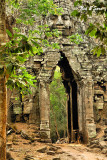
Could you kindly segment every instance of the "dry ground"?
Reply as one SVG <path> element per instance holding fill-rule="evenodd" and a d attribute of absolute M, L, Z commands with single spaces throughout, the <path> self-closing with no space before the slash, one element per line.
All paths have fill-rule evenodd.
<path fill-rule="evenodd" d="M 33 142 L 30 141 L 32 140 L 27 140 L 22 137 L 21 134 L 11 133 L 13 134 L 8 135 L 7 140 L 7 151 L 9 151 L 14 159 L 15 160 L 54 160 L 107 160 L 107 159 L 106 155 L 100 153 L 98 148 L 96 149 L 91 149 L 82 144 L 50 144 L 38 142 L 39 138 Z M 36 131 L 35 127 L 36 126 L 18 123 L 15 125 L 17 129 L 22 131 L 30 136 L 34 137 L 36 133 Z M 39 149 L 43 151 L 38 151 Z M 45 153 L 40 153 L 43 152 Z"/>

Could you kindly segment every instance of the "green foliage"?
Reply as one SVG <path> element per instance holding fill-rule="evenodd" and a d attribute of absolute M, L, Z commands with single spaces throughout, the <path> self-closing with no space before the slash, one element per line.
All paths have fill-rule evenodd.
<path fill-rule="evenodd" d="M 29 58 L 29 57 L 33 56 L 37 53 L 39 55 L 43 53 L 43 47 L 50 47 L 54 49 L 56 48 L 60 49 L 57 43 L 52 43 L 52 44 L 47 40 L 51 37 L 56 37 L 60 36 L 58 30 L 54 30 L 51 32 L 47 25 L 44 24 L 36 26 L 35 28 L 35 18 L 36 16 L 39 20 L 39 21 L 43 19 L 43 17 L 50 13 L 51 14 L 61 14 L 62 10 L 62 9 L 57 7 L 53 2 L 53 0 L 20 0 L 22 1 L 16 0 L 7 0 L 8 5 L 10 5 L 12 12 L 17 11 L 18 14 L 19 12 L 19 16 L 16 20 L 16 23 L 21 24 L 22 24 L 26 27 L 31 27 L 32 25 L 34 29 L 28 29 L 29 31 L 27 35 L 25 35 L 21 34 L 19 29 L 18 28 L 14 28 L 14 35 L 8 30 L 6 30 L 6 31 L 8 35 L 11 39 L 7 44 L 2 46 L 0 49 L 0 58 L 2 62 L 3 60 L 3 65 L 0 65 L 0 74 L 4 74 L 8 77 L 7 86 L 12 89 L 15 88 L 21 90 L 22 93 L 26 94 L 31 91 L 30 90 L 30 86 L 31 86 L 35 87 L 36 79 L 35 81 L 36 77 L 34 76 L 29 74 L 27 70 L 24 66 L 24 64 Z"/>
<path fill-rule="evenodd" d="M 53 0 L 20 0 L 22 1 L 16 0 L 7 0 L 8 4 L 12 5 L 13 7 L 13 12 L 15 7 L 16 8 L 17 8 L 20 14 L 19 18 L 17 18 L 17 23 L 23 23 L 27 25 L 33 25 L 35 21 L 35 18 L 33 17 L 37 16 L 35 17 L 39 16 L 39 19 L 43 20 L 42 19 L 43 17 L 41 16 L 45 16 L 50 13 L 51 14 L 56 14 L 54 15 L 62 14 L 60 13 L 64 10 L 62 8 L 58 8 L 57 5 L 56 6 L 53 2 Z"/>
<path fill-rule="evenodd" d="M 21 67 L 20 70 L 17 71 L 17 74 L 13 73 L 13 75 L 12 73 L 7 82 L 7 86 L 11 89 L 15 88 L 20 91 L 21 89 L 21 94 L 24 94 L 22 93 L 26 94 L 31 93 L 30 87 L 33 86 L 31 87 L 35 87 L 34 83 L 36 83 L 36 82 L 35 78 L 37 77 L 33 76 L 27 72 L 25 67 Z"/>
<path fill-rule="evenodd" d="M 90 17 L 93 17 L 93 13 L 99 20 L 99 17 L 102 18 L 102 21 L 98 23 L 97 21 L 93 23 L 89 23 L 89 25 L 85 33 L 85 34 L 89 36 L 97 39 L 98 43 L 95 48 L 94 47 L 92 51 L 95 55 L 96 53 L 98 57 L 102 54 L 106 54 L 107 46 L 107 4 L 106 2 L 102 2 L 98 0 L 96 0 L 92 2 L 88 3 L 90 2 L 84 2 L 81 0 L 76 0 L 74 3 L 74 7 L 76 7 L 74 11 L 70 14 L 75 17 L 80 18 L 81 21 L 84 21 L 88 23 L 88 19 L 90 19 Z"/>
<path fill-rule="evenodd" d="M 77 32 L 75 35 L 69 36 L 70 41 L 75 43 L 76 44 L 80 44 L 83 40 L 81 36 L 81 34 L 80 36 Z"/>
<path fill-rule="evenodd" d="M 71 16 L 77 17 L 81 15 L 80 14 L 77 10 L 74 10 L 71 14 Z"/>
<path fill-rule="evenodd" d="M 6 31 L 9 37 L 12 37 L 12 33 L 8 30 L 6 28 Z"/>
<path fill-rule="evenodd" d="M 60 137 L 66 136 L 63 134 L 66 134 L 67 130 L 67 122 L 66 107 L 67 95 L 66 97 L 65 89 L 63 85 L 60 71 L 59 67 L 57 67 L 54 73 L 54 77 L 52 82 L 50 86 L 50 104 L 51 102 L 50 112 L 51 130 L 51 137 L 54 142 L 56 141 L 58 137 L 56 135 L 56 126 L 55 121 L 56 121 L 59 134 L 60 134 Z"/>
<path fill-rule="evenodd" d="M 74 3 L 74 7 L 79 6 L 77 5 L 82 5 L 82 1 L 80 0 L 76 0 Z"/>
<path fill-rule="evenodd" d="M 21 88 L 23 93 L 26 94 L 26 91 L 30 92 L 30 86 L 34 86 L 36 85 L 32 84 L 36 82 L 35 77 L 29 74 L 23 64 L 24 64 L 25 60 L 26 62 L 30 56 L 34 55 L 32 48 L 32 46 L 28 43 L 27 38 L 26 36 L 18 35 L 15 34 L 12 40 L 8 42 L 5 46 L 6 47 L 2 46 L 0 49 L 0 59 L 6 64 L 1 67 L 6 69 L 3 70 L 2 68 L 3 73 L 2 71 L 1 74 L 5 74 L 8 78 L 9 77 L 7 82 L 7 86 L 12 89 L 14 88 L 19 89 Z M 10 33 L 8 30 L 9 35 L 10 37 Z"/>

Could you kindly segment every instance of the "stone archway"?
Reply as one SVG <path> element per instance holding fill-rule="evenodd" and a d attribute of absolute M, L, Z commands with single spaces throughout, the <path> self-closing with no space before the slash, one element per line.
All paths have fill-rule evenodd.
<path fill-rule="evenodd" d="M 40 103 L 40 129 L 41 133 L 46 133 L 46 138 L 50 138 L 49 118 L 50 107 L 49 94 L 49 84 L 51 81 L 51 77 L 53 70 L 53 69 L 57 64 L 60 66 L 62 73 L 63 82 L 66 89 L 66 91 L 68 95 L 68 106 L 67 104 L 68 112 L 68 132 L 69 142 L 73 141 L 77 138 L 79 134 L 83 139 L 84 143 L 88 143 L 89 139 L 95 137 L 96 133 L 96 128 L 94 123 L 93 106 L 93 82 L 90 75 L 87 75 L 86 79 L 80 77 L 82 76 L 76 72 L 75 67 L 76 66 L 70 65 L 70 59 L 66 57 L 69 56 L 65 53 L 61 52 L 61 60 L 58 53 L 55 54 L 58 55 L 57 59 L 53 61 L 49 60 L 51 61 L 51 65 L 50 76 L 48 76 L 47 80 L 45 79 L 41 76 L 39 76 L 42 81 L 40 81 L 40 89 L 39 87 L 40 95 L 39 93 L 40 97 L 39 99 Z M 42 75 L 44 75 L 45 71 L 46 70 L 41 70 Z M 77 66 L 81 66 L 80 65 L 77 61 Z"/>

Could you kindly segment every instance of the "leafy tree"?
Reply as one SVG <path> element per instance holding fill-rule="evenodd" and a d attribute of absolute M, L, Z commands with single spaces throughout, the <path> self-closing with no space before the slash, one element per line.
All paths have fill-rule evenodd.
<path fill-rule="evenodd" d="M 35 21 L 35 15 L 37 18 L 37 15 L 42 22 L 43 16 L 47 15 L 48 13 L 53 14 L 60 14 L 61 9 L 57 8 L 57 6 L 53 4 L 53 0 L 27 0 L 23 0 L 19 3 L 15 0 L 6 0 L 8 1 L 8 5 L 12 5 L 14 11 L 15 9 L 20 13 L 16 20 L 16 23 L 21 24 L 23 23 L 25 26 L 29 31 L 27 35 L 24 35 L 20 33 L 18 28 L 14 28 L 14 35 L 10 32 L 12 31 L 6 30 L 6 31 L 11 40 L 6 43 L 6 45 L 2 45 L 0 49 L 0 59 L 5 62 L 4 63 L 0 65 L 0 73 L 8 75 L 7 87 L 8 85 L 12 90 L 12 88 L 21 89 L 23 93 L 27 94 L 26 93 L 30 92 L 30 86 L 31 86 L 35 87 L 34 83 L 36 82 L 35 78 L 37 77 L 30 75 L 24 66 L 24 64 L 29 58 L 29 57 L 33 56 L 37 53 L 39 55 L 43 53 L 43 47 L 52 47 L 53 49 L 58 48 L 59 48 L 58 44 L 54 43 L 51 44 L 48 40 L 48 38 L 53 36 L 58 36 L 59 34 L 57 30 L 53 30 L 53 32 L 51 32 L 47 25 L 43 24 L 41 25 L 37 25 L 35 28 L 34 26 L 36 22 Z M 4 68 L 4 64 L 5 66 L 5 71 Z M 32 28 L 33 25 L 33 30 Z"/>
<path fill-rule="evenodd" d="M 53 141 L 54 142 L 61 137 L 61 138 L 65 136 L 67 131 L 67 122 L 66 107 L 67 95 L 66 97 L 65 89 L 63 85 L 61 76 L 60 69 L 59 67 L 56 67 L 56 69 L 54 73 L 54 77 L 53 80 L 50 85 L 50 104 L 51 102 L 50 109 L 50 117 L 51 125 L 50 124 L 51 131 L 51 138 Z"/>
<path fill-rule="evenodd" d="M 96 42 L 97 42 L 92 51 L 95 56 L 96 53 L 98 57 L 102 54 L 106 54 L 107 46 L 107 2 L 105 1 L 96 0 L 92 1 L 88 1 L 86 2 L 82 0 L 75 0 L 74 5 L 75 8 L 71 14 L 72 16 L 76 17 L 82 21 L 84 21 L 85 24 L 88 24 L 88 28 L 87 26 L 85 34 L 91 37 L 96 39 L 95 43 Z M 94 19 L 94 21 L 92 22 L 90 22 L 90 18 Z M 72 40 L 72 37 L 71 38 Z"/>
<path fill-rule="evenodd" d="M 6 25 L 5 21 L 6 16 L 5 9 L 6 5 L 5 4 L 5 0 L 0 0 L 0 99 L 0 151 L 0 160 L 6 160 L 6 112 L 7 108 L 6 99 L 6 83 L 7 81 L 7 86 L 11 88 L 11 89 L 15 88 L 21 90 L 21 92 L 26 94 L 26 93 L 30 92 L 29 88 L 31 87 L 29 86 L 35 86 L 34 84 L 36 81 L 34 76 L 30 75 L 26 69 L 23 64 L 27 61 L 30 56 L 34 56 L 36 54 L 42 54 L 43 52 L 43 47 L 50 47 L 56 48 L 60 47 L 56 44 L 51 45 L 48 41 L 47 38 L 53 36 L 51 35 L 58 36 L 58 34 L 56 30 L 54 32 L 50 32 L 50 31 L 47 25 L 39 25 L 36 29 L 32 30 L 29 31 L 28 35 L 24 35 L 20 33 L 18 29 L 16 27 L 13 35 L 11 31 L 7 30 L 6 29 Z M 42 16 L 46 16 L 49 12 L 52 14 L 59 14 L 60 10 L 54 5 L 52 0 L 21 0 L 22 1 L 14 0 L 8 0 L 9 4 L 13 6 L 13 12 L 15 7 L 16 9 L 20 14 L 19 18 L 17 18 L 17 23 L 20 23 L 19 24 L 23 22 L 24 25 L 31 26 L 35 25 L 34 15 L 38 16 L 42 19 Z M 6 35 L 6 31 L 8 35 L 10 40 L 5 40 L 7 39 Z"/>

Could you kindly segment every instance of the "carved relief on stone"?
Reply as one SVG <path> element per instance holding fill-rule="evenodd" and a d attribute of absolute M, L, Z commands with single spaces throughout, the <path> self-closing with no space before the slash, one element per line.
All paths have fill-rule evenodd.
<path fill-rule="evenodd" d="M 63 8 L 63 13 L 60 15 L 48 15 L 48 17 L 46 19 L 47 23 L 51 29 L 58 29 L 58 31 L 60 31 L 62 35 L 63 36 L 67 36 L 71 35 L 71 30 L 73 22 L 72 24 L 71 19 L 70 12 L 71 14 L 70 5 L 70 1 L 68 0 L 65 2 L 66 1 L 62 1 L 56 0 L 58 1 L 54 1 L 57 6 Z"/>
<path fill-rule="evenodd" d="M 95 95 L 95 101 L 94 106 L 98 108 L 96 109 L 103 109 L 104 101 L 103 95 Z"/>

